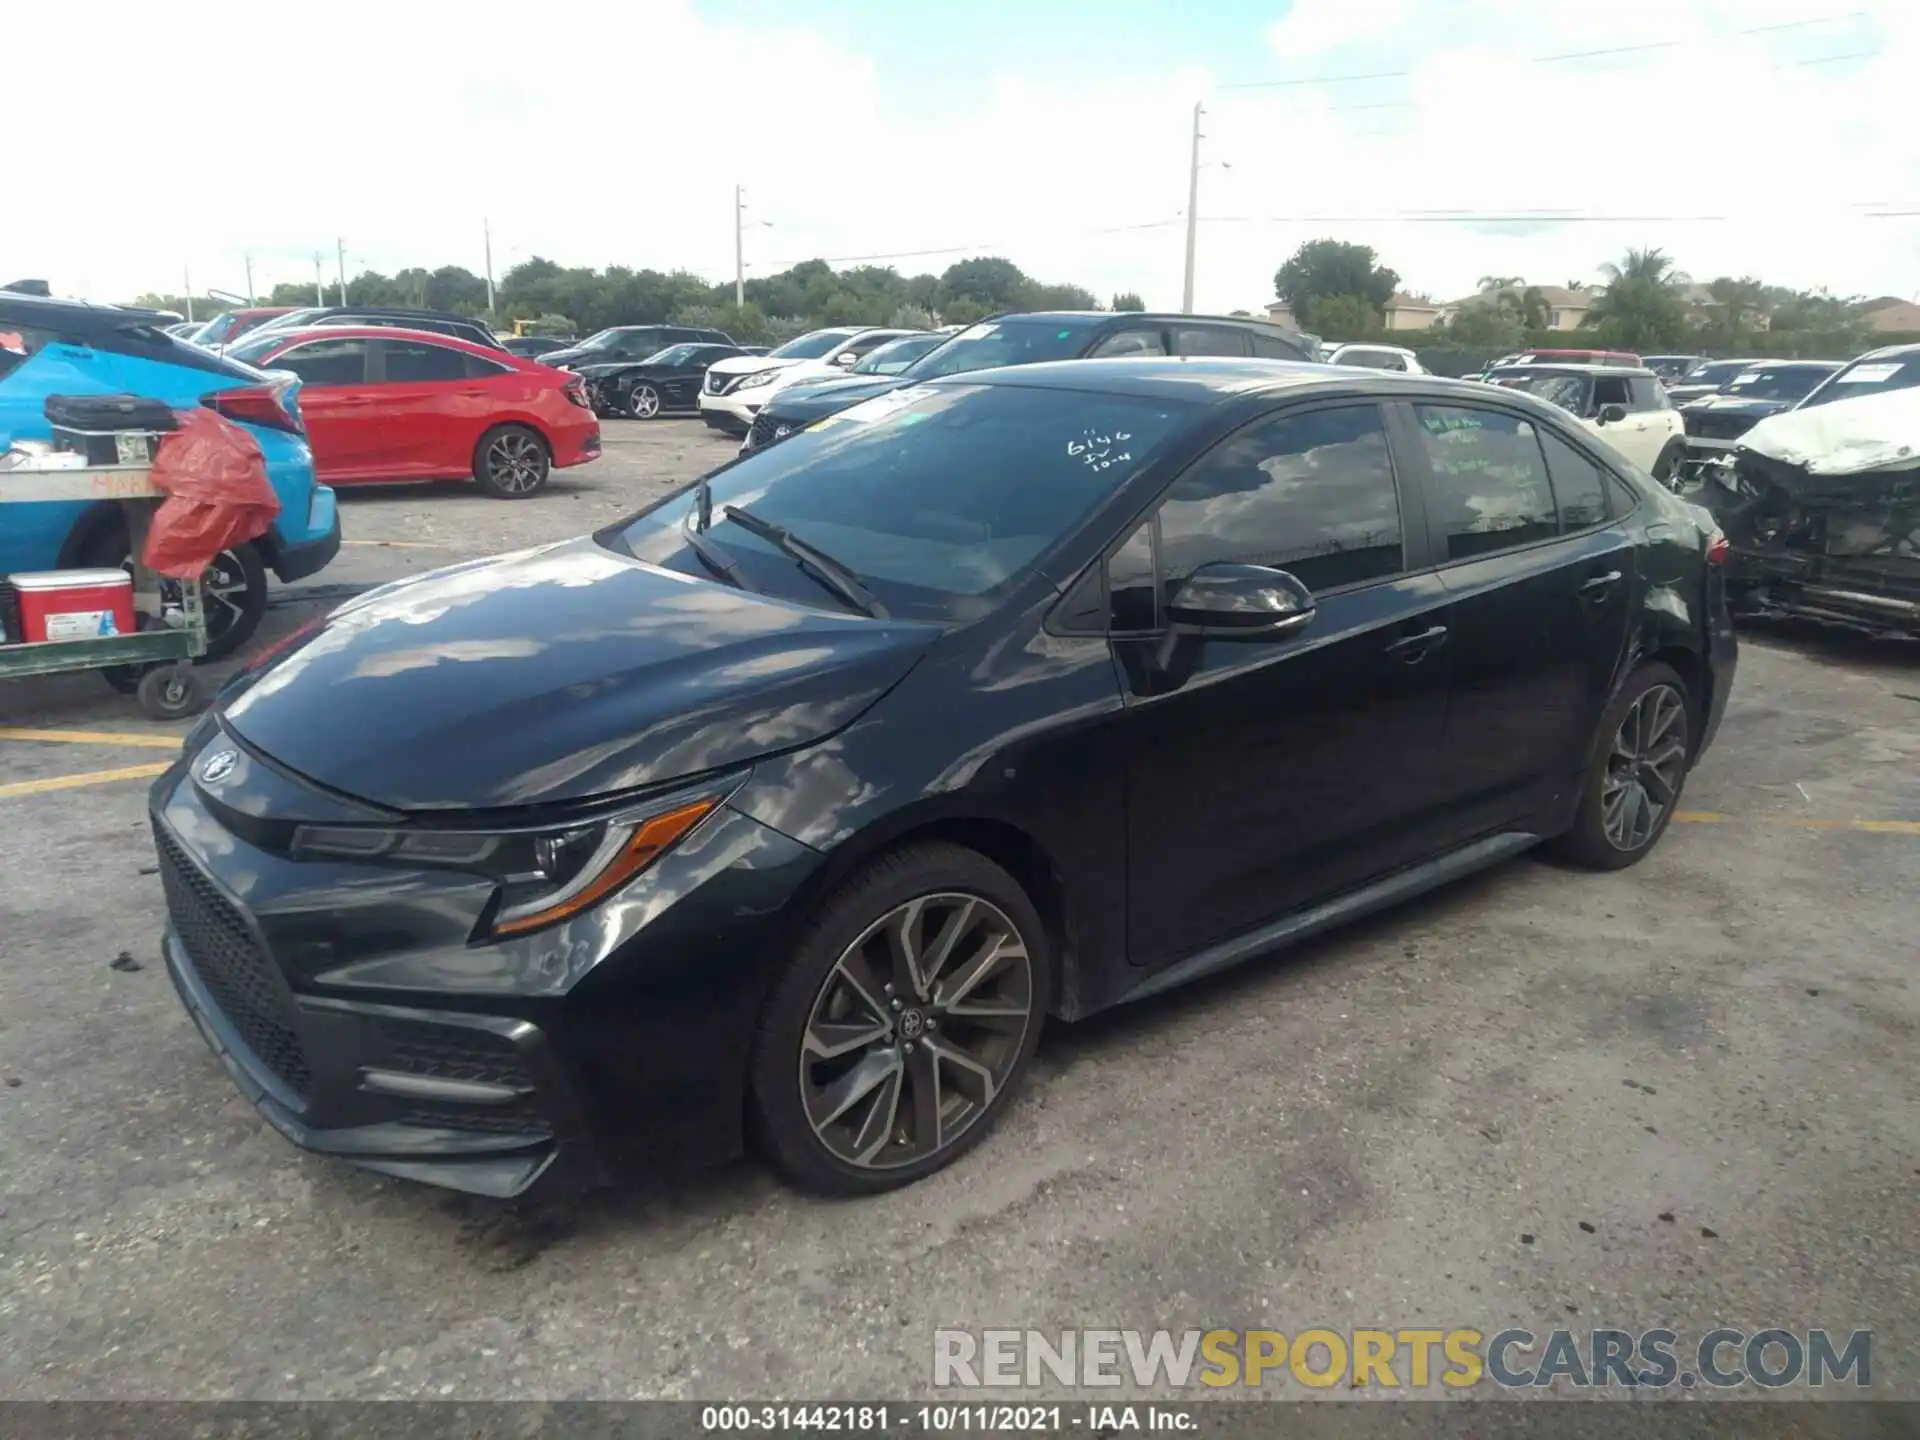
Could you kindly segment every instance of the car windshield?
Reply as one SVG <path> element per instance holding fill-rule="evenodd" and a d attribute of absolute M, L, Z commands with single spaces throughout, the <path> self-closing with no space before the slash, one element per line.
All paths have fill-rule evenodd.
<path fill-rule="evenodd" d="M 226 312 L 207 323 L 195 338 L 195 342 L 202 345 L 218 345 L 232 332 L 237 322 L 232 312 Z"/>
<path fill-rule="evenodd" d="M 1802 366 L 1758 367 L 1734 377 L 1725 388 L 1727 394 L 1743 399 L 1770 400 L 1797 400 L 1807 395 L 1833 371 L 1827 368 Z"/>
<path fill-rule="evenodd" d="M 768 358 L 815 359 L 825 356 L 858 332 L 846 329 L 837 329 L 812 332 L 798 337 L 768 352 Z"/>
<path fill-rule="evenodd" d="M 1505 387 L 1523 390 L 1576 415 L 1584 414 L 1589 380 L 1587 376 L 1560 372 L 1544 372 L 1513 371 L 1496 373 L 1491 377 L 1495 383 Z"/>
<path fill-rule="evenodd" d="M 1684 384 L 1720 387 L 1752 368 L 1752 362 L 1746 361 L 1707 362 L 1684 376 Z"/>
<path fill-rule="evenodd" d="M 1085 319 L 1016 319 L 981 322 L 961 332 L 901 372 L 914 380 L 929 379 L 984 369 L 1074 358 L 1081 354 L 1101 320 Z"/>
<path fill-rule="evenodd" d="M 270 331 L 265 327 L 259 327 L 228 348 L 226 353 L 229 358 L 256 365 L 274 348 L 288 342 L 287 332 Z"/>
<path fill-rule="evenodd" d="M 704 347 L 690 343 L 679 343 L 664 348 L 647 357 L 642 363 L 650 365 L 676 365 L 686 362 L 695 352 Z"/>
<path fill-rule="evenodd" d="M 946 337 L 939 335 L 922 335 L 903 338 L 878 347 L 852 366 L 849 373 L 867 375 L 890 375 L 900 373 L 912 362 L 944 342 Z"/>
<path fill-rule="evenodd" d="M 594 351 L 608 348 L 618 342 L 623 332 L 616 328 L 610 328 L 595 333 L 573 347 L 583 351 Z"/>
<path fill-rule="evenodd" d="M 1838 372 L 1805 399 L 1799 408 L 1806 408 L 1841 400 L 1853 399 L 1920 386 L 1920 350 L 1888 358 L 1862 357 Z"/>
<path fill-rule="evenodd" d="M 306 325 L 310 319 L 324 313 L 320 307 L 307 307 L 271 317 L 258 326 L 251 333 L 267 330 L 281 331 Z"/>
<path fill-rule="evenodd" d="M 1645 365 L 1660 377 L 1671 380 L 1676 379 L 1685 374 L 1694 361 L 1694 356 L 1651 356 L 1645 358 Z"/>
<path fill-rule="evenodd" d="M 1195 410 L 1187 402 L 1038 388 L 962 384 L 908 387 L 871 399 L 739 459 L 709 476 L 711 525 L 704 539 L 738 565 L 753 587 L 809 603 L 834 603 L 779 548 L 725 517 L 724 506 L 739 505 L 826 553 L 856 575 L 897 618 L 964 624 L 987 613 L 1095 506 L 1138 471 Z M 699 505 L 695 486 L 599 537 L 641 560 L 703 577 L 711 576 L 684 538 Z"/>

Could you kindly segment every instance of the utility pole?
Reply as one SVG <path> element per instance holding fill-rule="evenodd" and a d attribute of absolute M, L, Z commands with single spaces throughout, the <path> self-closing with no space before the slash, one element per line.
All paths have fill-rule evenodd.
<path fill-rule="evenodd" d="M 1196 101 L 1193 110 L 1190 161 L 1189 194 L 1187 208 L 1184 279 L 1182 297 L 1182 312 L 1192 314 L 1194 307 L 1195 254 L 1196 250 L 1198 189 L 1200 165 L 1201 118 L 1204 112 L 1201 102 Z"/>
<path fill-rule="evenodd" d="M 346 292 L 346 285 L 344 271 L 344 241 L 338 236 L 336 240 L 337 254 L 337 264 L 338 296 L 339 304 L 343 307 L 347 305 Z"/>
<path fill-rule="evenodd" d="M 735 252 L 736 266 L 735 289 L 735 309 L 744 308 L 744 279 L 743 246 L 744 214 L 743 188 L 736 183 L 735 192 Z"/>
<path fill-rule="evenodd" d="M 320 252 L 315 252 L 314 256 L 315 276 L 315 301 L 316 307 L 324 306 L 324 297 L 322 259 Z"/>
<path fill-rule="evenodd" d="M 491 261 L 490 222 L 483 216 L 483 237 L 488 308 L 489 316 L 495 317 L 495 288 Z"/>
<path fill-rule="evenodd" d="M 183 267 L 183 285 L 186 307 L 186 319 L 190 321 L 194 320 L 193 299 L 193 293 L 190 275 L 190 267 Z"/>
<path fill-rule="evenodd" d="M 257 298 L 254 288 L 250 253 L 244 256 L 247 286 L 248 305 L 252 306 Z"/>

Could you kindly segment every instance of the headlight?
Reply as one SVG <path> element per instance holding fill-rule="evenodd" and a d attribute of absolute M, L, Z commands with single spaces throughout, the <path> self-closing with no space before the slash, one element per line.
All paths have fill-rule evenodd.
<path fill-rule="evenodd" d="M 741 380 L 732 388 L 736 390 L 742 390 L 762 387 L 768 384 L 780 373 L 780 369 L 776 367 L 751 374 Z"/>
<path fill-rule="evenodd" d="M 726 790 L 710 789 L 695 793 L 682 792 L 648 804 L 566 826 L 493 831 L 411 827 L 299 827 L 291 845 L 294 858 L 324 858 L 469 871 L 495 880 L 498 896 L 487 930 L 496 937 L 522 934 L 576 916 L 630 881 L 695 829 L 725 799 Z"/>

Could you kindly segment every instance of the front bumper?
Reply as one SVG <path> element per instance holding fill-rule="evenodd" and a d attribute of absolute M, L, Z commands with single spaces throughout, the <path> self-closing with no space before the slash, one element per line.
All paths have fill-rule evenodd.
<path fill-rule="evenodd" d="M 156 841 L 171 919 L 162 938 L 165 966 L 192 1020 L 236 1086 L 275 1129 L 302 1148 L 348 1160 L 380 1172 L 495 1198 L 582 1187 L 600 1178 L 579 1106 L 542 1029 L 526 1020 L 294 994 L 269 960 L 258 926 L 157 820 Z"/>
<path fill-rule="evenodd" d="M 697 1167 L 737 1156 L 744 1144 L 745 1056 L 772 967 L 782 911 L 820 863 L 819 853 L 726 806 L 624 888 L 574 919 L 512 940 L 488 940 L 479 929 L 494 883 L 458 872 L 292 857 L 283 834 L 295 816 L 309 823 L 358 823 L 366 811 L 248 752 L 216 719 L 196 731 L 186 755 L 155 782 L 148 804 L 168 915 L 162 953 L 184 1006 L 234 1082 L 274 1128 L 299 1146 L 385 1173 L 492 1197 L 562 1193 L 624 1175 Z M 212 748 L 230 748 L 237 758 L 217 782 L 202 782 L 195 768 Z"/>
<path fill-rule="evenodd" d="M 699 410 L 702 418 L 710 428 L 720 429 L 737 436 L 743 436 L 750 427 L 771 390 L 757 387 L 751 390 L 718 395 L 710 394 L 703 389 L 699 397 Z"/>

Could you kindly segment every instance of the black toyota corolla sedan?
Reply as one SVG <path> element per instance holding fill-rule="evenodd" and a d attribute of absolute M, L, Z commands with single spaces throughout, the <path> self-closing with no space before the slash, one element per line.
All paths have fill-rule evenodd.
<path fill-rule="evenodd" d="M 735 1154 L 749 1135 L 788 1178 L 823 1191 L 871 1192 L 924 1177 L 982 1139 L 1016 1091 L 1044 1023 L 1151 996 L 1549 841 L 1589 867 L 1631 865 L 1657 842 L 1722 714 L 1736 662 L 1712 520 L 1643 478 L 1561 412 L 1522 393 L 1433 378 L 1247 360 L 1157 358 L 1045 364 L 954 377 L 875 397 L 592 536 L 454 567 L 368 593 L 239 674 L 151 792 L 173 981 L 228 1073 L 275 1127 L 301 1145 L 398 1175 L 500 1196 Z"/>

